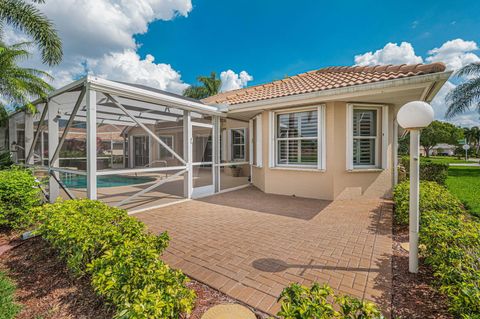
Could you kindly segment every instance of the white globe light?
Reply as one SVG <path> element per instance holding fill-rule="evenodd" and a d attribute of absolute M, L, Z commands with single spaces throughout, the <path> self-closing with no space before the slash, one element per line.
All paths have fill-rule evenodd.
<path fill-rule="evenodd" d="M 397 120 L 399 125 L 405 129 L 418 129 L 426 127 L 433 121 L 434 116 L 434 112 L 432 107 L 428 103 L 421 101 L 413 101 L 407 103 L 401 107 L 397 115 Z"/>

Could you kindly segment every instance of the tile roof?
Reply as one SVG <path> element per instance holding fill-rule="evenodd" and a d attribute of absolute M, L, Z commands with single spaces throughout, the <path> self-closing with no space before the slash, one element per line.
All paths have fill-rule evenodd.
<path fill-rule="evenodd" d="M 226 92 L 215 95 L 202 100 L 204 103 L 215 104 L 227 104 L 231 105 L 268 99 L 292 95 L 326 90 L 376 82 L 427 74 L 441 72 L 445 71 L 445 64 L 436 62 L 431 64 L 401 65 L 363 66 L 341 67 L 329 67 L 311 71 L 269 83 L 245 88 Z"/>

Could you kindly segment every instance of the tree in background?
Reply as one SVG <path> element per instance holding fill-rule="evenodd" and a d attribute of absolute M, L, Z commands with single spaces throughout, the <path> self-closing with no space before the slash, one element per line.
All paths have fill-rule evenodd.
<path fill-rule="evenodd" d="M 61 40 L 56 31 L 51 21 L 33 4 L 22 0 L 0 0 L 0 31 L 2 25 L 6 23 L 12 26 L 30 36 L 40 49 L 42 57 L 44 63 L 51 66 L 61 62 L 63 54 Z M 33 3 L 44 3 L 46 0 L 32 0 Z"/>
<path fill-rule="evenodd" d="M 463 129 L 460 128 L 450 123 L 438 121 L 433 121 L 429 126 L 422 130 L 420 137 L 420 143 L 423 147 L 425 151 L 427 157 L 429 157 L 431 151 L 434 146 L 440 143 L 445 143 L 454 145 L 458 144 L 458 140 L 463 138 Z"/>
<path fill-rule="evenodd" d="M 183 93 L 184 96 L 197 99 L 202 99 L 219 93 L 221 85 L 221 80 L 217 77 L 215 72 L 211 72 L 210 76 L 199 76 L 197 79 L 198 82 L 202 83 L 202 85 L 193 85 L 187 88 Z"/>
<path fill-rule="evenodd" d="M 446 114 L 447 119 L 463 113 L 470 109 L 473 105 L 480 114 L 480 63 L 473 63 L 464 67 L 457 71 L 456 76 L 462 78 L 466 78 L 465 82 L 459 85 L 447 95 L 448 107 Z"/>
<path fill-rule="evenodd" d="M 480 131 L 479 127 L 475 126 L 474 127 L 468 128 L 464 128 L 464 134 L 466 141 L 471 147 L 474 154 L 478 157 L 479 153 L 480 143 Z"/>
<path fill-rule="evenodd" d="M 21 43 L 10 46 L 5 45 L 0 43 L 0 95 L 8 104 L 20 107 L 26 106 L 27 110 L 35 113 L 35 108 L 30 102 L 31 99 L 37 97 L 46 97 L 49 91 L 53 89 L 44 79 L 51 79 L 50 75 L 45 72 L 36 69 L 19 67 L 18 62 L 26 59 L 31 55 L 27 50 L 29 43 Z M 4 105 L 0 103 L 0 117 L 1 124 L 5 125 L 5 121 L 7 120 L 7 116 Z"/>

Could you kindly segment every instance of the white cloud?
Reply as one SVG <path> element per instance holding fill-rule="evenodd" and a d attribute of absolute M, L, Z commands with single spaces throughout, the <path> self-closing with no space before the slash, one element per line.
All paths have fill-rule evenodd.
<path fill-rule="evenodd" d="M 180 78 L 180 73 L 176 71 L 168 64 L 160 63 L 158 64 L 154 63 L 155 57 L 149 54 L 142 60 L 138 54 L 133 49 L 127 49 L 122 52 L 117 52 L 106 55 L 100 59 L 94 60 L 90 66 L 92 73 L 101 77 L 115 80 L 142 84 L 168 91 L 181 94 L 188 85 L 182 82 Z"/>
<path fill-rule="evenodd" d="M 448 70 L 457 70 L 464 66 L 474 62 L 479 62 L 480 60 L 479 56 L 471 52 L 479 49 L 475 41 L 466 41 L 462 39 L 455 39 L 446 42 L 442 44 L 439 48 L 435 48 L 427 52 L 430 56 L 426 58 L 426 61 L 430 63 L 439 61 L 445 63 Z"/>
<path fill-rule="evenodd" d="M 436 62 L 442 62 L 446 64 L 447 69 L 455 71 L 468 64 L 474 62 L 479 62 L 480 58 L 473 51 L 479 50 L 475 41 L 466 41 L 462 39 L 454 39 L 444 43 L 439 47 L 428 51 L 428 55 L 424 60 L 429 63 Z M 399 47 L 396 43 L 387 43 L 383 49 L 376 50 L 375 52 L 369 52 L 355 56 L 354 60 L 356 65 L 374 65 L 397 64 L 411 64 L 422 63 L 423 58 L 416 55 L 413 46 L 407 42 L 402 42 Z M 445 121 L 445 114 L 447 110 L 447 106 L 446 97 L 450 91 L 454 89 L 456 85 L 450 81 L 447 81 L 435 97 L 431 104 L 434 109 L 436 119 Z M 447 121 L 457 125 L 466 126 L 480 125 L 480 121 L 478 113 L 473 109 Z"/>
<path fill-rule="evenodd" d="M 50 0 L 37 6 L 55 25 L 63 42 L 64 58 L 61 64 L 48 70 L 55 78 L 53 85 L 57 87 L 64 85 L 88 71 L 108 78 L 147 84 L 163 89 L 171 90 L 178 93 L 186 86 L 181 80 L 179 72 L 173 70 L 169 64 L 161 63 L 154 63 L 153 56 L 149 55 L 142 61 L 136 52 L 139 45 L 134 39 L 134 35 L 147 32 L 149 23 L 158 20 L 170 20 L 178 16 L 187 16 L 192 9 L 192 0 L 83 0 Z M 6 43 L 14 43 L 27 38 L 16 30 L 7 30 Z M 35 55 L 32 59 L 26 62 L 27 66 L 45 70 L 47 66 L 43 65 L 39 56 Z"/>
<path fill-rule="evenodd" d="M 402 42 L 400 46 L 396 43 L 388 43 L 381 49 L 377 50 L 374 52 L 371 51 L 360 55 L 356 55 L 354 59 L 356 65 L 366 66 L 373 65 L 398 64 L 413 64 L 422 63 L 423 61 L 422 57 L 416 55 L 413 47 L 410 43 L 406 42 Z"/>
<path fill-rule="evenodd" d="M 222 80 L 221 92 L 223 92 L 242 88 L 246 86 L 248 82 L 253 80 L 253 77 L 246 72 L 247 71 L 242 71 L 238 74 L 231 70 L 229 70 L 221 72 L 220 76 L 221 82 Z"/>

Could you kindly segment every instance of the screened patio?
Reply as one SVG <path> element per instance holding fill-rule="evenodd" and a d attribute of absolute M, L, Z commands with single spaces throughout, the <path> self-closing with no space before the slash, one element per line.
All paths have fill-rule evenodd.
<path fill-rule="evenodd" d="M 40 181 L 44 192 L 50 202 L 54 202 L 58 197 L 99 199 L 111 205 L 121 207 L 134 212 L 249 185 L 250 174 L 248 138 L 249 134 L 249 122 L 230 119 L 216 107 L 204 104 L 199 101 L 141 85 L 109 81 L 95 77 L 87 76 L 50 94 L 46 100 L 38 100 L 33 103 L 39 111 L 34 114 L 19 112 L 12 115 L 9 122 L 9 139 L 14 161 L 32 168 Z"/>

